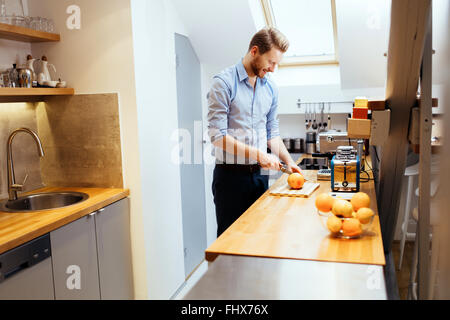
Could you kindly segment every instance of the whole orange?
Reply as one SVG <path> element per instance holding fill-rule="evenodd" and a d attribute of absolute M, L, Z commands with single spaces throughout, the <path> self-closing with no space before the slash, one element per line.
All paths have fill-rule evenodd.
<path fill-rule="evenodd" d="M 365 208 L 363 207 L 358 210 L 356 214 L 356 218 L 363 224 L 365 224 L 369 223 L 371 218 L 374 214 L 374 212 L 369 208 Z"/>
<path fill-rule="evenodd" d="M 366 193 L 362 192 L 357 192 L 359 193 L 354 194 L 351 200 L 351 203 L 355 212 L 356 212 L 361 208 L 366 207 L 364 208 L 369 208 L 370 206 L 370 198 Z"/>
<path fill-rule="evenodd" d="M 293 173 L 288 176 L 288 180 L 287 180 L 290 187 L 294 189 L 300 189 L 303 185 L 305 181 L 303 176 L 299 173 L 295 172 L 297 173 Z"/>
<path fill-rule="evenodd" d="M 333 214 L 337 216 L 342 216 L 346 218 L 348 218 L 352 217 L 353 208 L 350 202 L 347 201 L 342 199 L 336 199 L 333 204 L 332 209 Z"/>
<path fill-rule="evenodd" d="M 361 234 L 362 232 L 362 228 L 361 224 L 359 220 L 354 218 L 352 218 L 350 219 L 344 220 L 342 224 L 342 230 L 344 235 L 347 236 L 357 236 Z"/>
<path fill-rule="evenodd" d="M 341 219 L 340 219 L 334 215 L 330 215 L 327 220 L 327 226 L 329 230 L 333 233 L 335 233 L 339 232 L 342 226 L 342 222 Z"/>
<path fill-rule="evenodd" d="M 316 197 L 315 204 L 317 209 L 322 212 L 327 212 L 331 211 L 333 204 L 335 200 L 333 197 L 326 193 L 321 193 Z"/>

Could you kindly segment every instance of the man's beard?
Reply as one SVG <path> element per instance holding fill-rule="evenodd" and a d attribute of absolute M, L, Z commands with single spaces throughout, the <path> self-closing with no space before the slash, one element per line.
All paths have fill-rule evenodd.
<path fill-rule="evenodd" d="M 251 66 L 252 71 L 257 77 L 262 78 L 265 76 L 260 76 L 260 74 L 263 69 L 258 62 L 259 62 L 259 60 L 258 58 L 256 59 L 250 63 L 250 68 Z"/>

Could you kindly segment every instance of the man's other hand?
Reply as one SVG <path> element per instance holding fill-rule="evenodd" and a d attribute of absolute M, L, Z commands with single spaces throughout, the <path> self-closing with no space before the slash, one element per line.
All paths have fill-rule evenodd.
<path fill-rule="evenodd" d="M 287 169 L 293 173 L 297 172 L 298 173 L 299 173 L 303 175 L 303 173 L 301 169 L 299 168 L 295 162 L 291 162 L 293 163 L 288 163 L 287 165 Z"/>

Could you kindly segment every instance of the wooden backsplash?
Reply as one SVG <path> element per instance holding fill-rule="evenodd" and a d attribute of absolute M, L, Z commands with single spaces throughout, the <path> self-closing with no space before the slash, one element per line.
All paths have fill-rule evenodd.
<path fill-rule="evenodd" d="M 119 114 L 118 99 L 117 94 L 90 94 L 60 97 L 51 97 L 45 102 L 37 103 L 36 114 L 38 131 L 43 144 L 46 155 L 41 161 L 41 173 L 44 184 L 50 186 L 104 187 L 123 188 Z"/>
<path fill-rule="evenodd" d="M 6 163 L 7 156 L 6 152 L 7 140 L 12 131 L 18 128 L 25 127 L 37 132 L 36 107 L 31 103 L 0 103 L 0 199 L 7 198 L 8 194 L 7 189 L 7 174 Z M 28 174 L 28 178 L 23 191 L 30 191 L 42 187 L 42 182 L 40 168 L 40 158 L 38 155 L 36 145 L 32 137 L 25 133 L 19 133 L 14 139 L 12 148 L 15 171 L 16 182 L 21 184 L 26 174 Z"/>

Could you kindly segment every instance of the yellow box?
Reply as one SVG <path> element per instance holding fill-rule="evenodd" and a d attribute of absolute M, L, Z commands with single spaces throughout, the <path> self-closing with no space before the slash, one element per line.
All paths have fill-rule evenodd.
<path fill-rule="evenodd" d="M 368 108 L 368 99 L 366 98 L 355 98 L 354 107 L 359 108 Z"/>
<path fill-rule="evenodd" d="M 349 118 L 348 121 L 348 137 L 351 138 L 369 139 L 370 138 L 371 128 L 371 120 L 365 119 L 357 119 Z"/>

